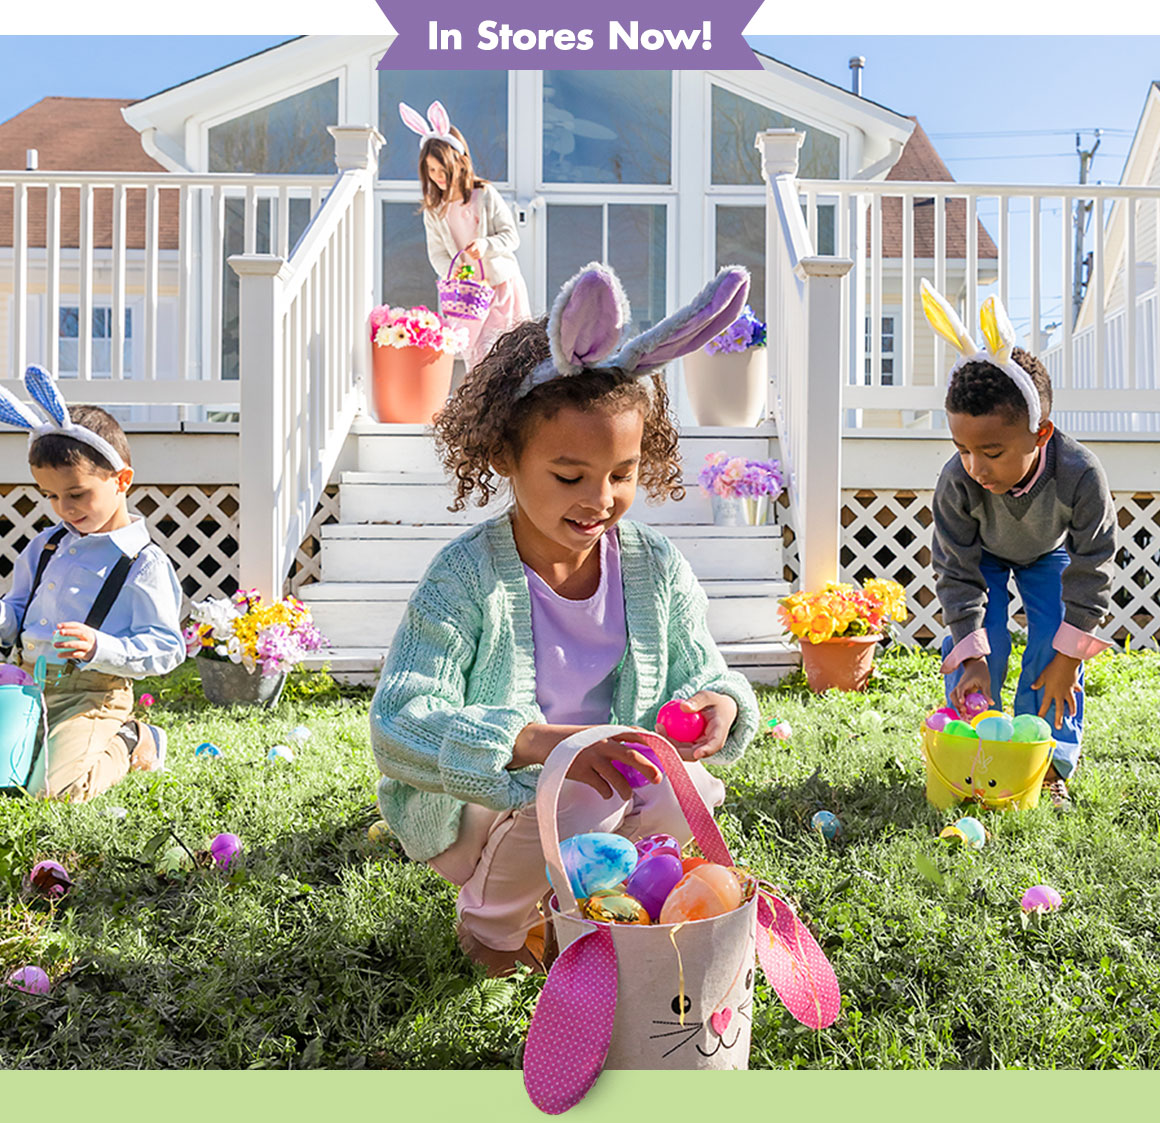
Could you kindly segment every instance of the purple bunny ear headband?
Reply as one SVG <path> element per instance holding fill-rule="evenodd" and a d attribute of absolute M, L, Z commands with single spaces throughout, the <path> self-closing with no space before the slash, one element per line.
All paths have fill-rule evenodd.
<path fill-rule="evenodd" d="M 451 146 L 464 156 L 466 152 L 464 144 L 449 132 L 451 126 L 448 114 L 440 101 L 434 100 L 428 108 L 426 120 L 414 109 L 402 102 L 398 103 L 401 118 L 408 128 L 420 136 L 420 147 L 429 139 L 439 140 Z"/>
<path fill-rule="evenodd" d="M 691 302 L 653 327 L 622 344 L 620 339 L 630 317 L 629 303 L 615 273 L 608 267 L 593 261 L 565 284 L 553 304 L 547 325 L 552 357 L 539 364 L 526 378 L 518 396 L 523 397 L 535 387 L 556 378 L 572 376 L 586 369 L 618 369 L 630 378 L 648 375 L 672 360 L 697 350 L 736 320 L 745 304 L 749 286 L 749 272 L 741 266 L 726 266 Z"/>
<path fill-rule="evenodd" d="M 72 422 L 67 406 L 60 394 L 52 374 L 38 366 L 30 365 L 24 375 L 25 384 L 34 402 L 47 420 L 43 421 L 5 389 L 0 388 L 0 421 L 29 432 L 29 447 L 42 436 L 58 434 L 88 445 L 103 456 L 116 472 L 123 470 L 126 465 L 116 450 L 103 438 L 91 430 Z"/>

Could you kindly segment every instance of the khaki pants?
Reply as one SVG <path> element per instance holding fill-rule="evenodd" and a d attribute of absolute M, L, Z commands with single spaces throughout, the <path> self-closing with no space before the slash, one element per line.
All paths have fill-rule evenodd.
<path fill-rule="evenodd" d="M 49 735 L 35 766 L 29 788 L 30 795 L 81 802 L 86 801 L 107 790 L 124 778 L 129 769 L 130 757 L 125 741 L 116 735 L 124 723 L 132 717 L 134 698 L 130 681 L 123 677 L 49 664 L 45 694 Z"/>

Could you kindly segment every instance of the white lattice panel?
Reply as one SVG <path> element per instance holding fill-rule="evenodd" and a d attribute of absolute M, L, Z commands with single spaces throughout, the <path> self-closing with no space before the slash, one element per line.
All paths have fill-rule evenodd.
<path fill-rule="evenodd" d="M 321 526 L 337 522 L 339 518 L 339 490 L 337 486 L 329 486 L 324 491 L 317 509 L 309 526 L 307 536 L 296 552 L 295 564 L 289 583 L 291 592 L 297 596 L 302 586 L 322 581 L 321 570 L 322 549 L 320 531 Z"/>

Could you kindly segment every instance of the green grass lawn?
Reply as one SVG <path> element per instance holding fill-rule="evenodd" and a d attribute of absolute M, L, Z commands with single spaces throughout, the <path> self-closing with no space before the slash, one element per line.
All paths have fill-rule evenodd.
<path fill-rule="evenodd" d="M 529 975 L 489 981 L 456 950 L 453 890 L 427 868 L 407 861 L 391 843 L 375 848 L 365 833 L 377 816 L 366 715 L 370 691 L 339 689 L 324 675 L 298 677 L 274 713 L 212 708 L 201 699 L 194 666 L 166 680 L 141 685 L 159 698 L 148 717 L 169 731 L 170 771 L 135 775 L 87 806 L 0 799 L 0 970 L 37 963 L 53 976 L 52 992 L 37 999 L 0 987 L 0 1067 L 507 1068 L 515 1066 L 541 981 Z M 834 1026 L 817 1034 L 797 1025 L 762 981 L 757 987 L 751 1068 L 1158 1067 L 1160 1061 L 1160 655 L 1102 656 L 1089 665 L 1086 758 L 1074 783 L 1075 811 L 1060 817 L 1047 803 L 1022 813 L 979 813 L 994 837 L 977 853 L 936 836 L 958 814 L 938 812 L 925 801 L 916 730 L 942 689 L 934 656 L 895 647 L 879 658 L 879 673 L 865 695 L 810 696 L 799 675 L 759 695 L 764 715 L 789 719 L 796 733 L 788 743 L 760 735 L 740 765 L 721 771 L 730 788 L 720 822 L 737 861 L 783 886 L 828 952 L 843 990 L 843 1012 Z M 245 865 L 227 877 L 207 868 L 159 878 L 150 853 L 170 846 L 166 831 L 195 853 L 220 831 L 234 831 L 246 844 Z M 76 878 L 74 891 L 56 906 L 26 897 L 22 877 L 42 857 L 63 861 Z M 1023 889 L 1043 881 L 1065 897 L 1062 911 L 1026 923 L 1018 903 Z M 302 722 L 314 732 L 293 763 L 265 763 L 266 750 Z M 820 808 L 837 812 L 845 830 L 833 844 L 810 832 L 809 819 Z M 208 739 L 226 750 L 217 763 L 194 758 L 194 748 Z"/>

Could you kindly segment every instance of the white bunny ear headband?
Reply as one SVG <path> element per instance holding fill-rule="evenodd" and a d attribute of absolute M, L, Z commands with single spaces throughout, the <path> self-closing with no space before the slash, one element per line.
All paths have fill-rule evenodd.
<path fill-rule="evenodd" d="M 34 402 L 44 415 L 44 421 L 4 389 L 0 387 L 0 421 L 15 427 L 29 431 L 29 447 L 42 436 L 57 434 L 84 443 L 102 455 L 117 473 L 127 466 L 118 453 L 106 440 L 88 428 L 75 424 L 51 374 L 39 366 L 30 365 L 24 375 L 25 384 Z"/>
<path fill-rule="evenodd" d="M 440 101 L 434 100 L 428 108 L 426 120 L 414 109 L 402 102 L 398 103 L 401 118 L 408 128 L 419 135 L 420 148 L 428 139 L 439 140 L 451 146 L 462 155 L 466 154 L 465 146 L 461 141 L 450 133 L 451 124 L 447 112 Z"/>
<path fill-rule="evenodd" d="M 631 316 L 628 301 L 613 270 L 595 261 L 586 266 L 563 286 L 553 305 L 547 326 L 552 358 L 541 363 L 529 374 L 516 397 L 523 397 L 536 386 L 560 377 L 572 376 L 586 369 L 617 369 L 630 379 L 650 374 L 668 362 L 698 349 L 737 319 L 747 299 L 750 273 L 741 266 L 726 266 L 690 303 L 642 334 L 621 344 L 621 335 Z"/>
<path fill-rule="evenodd" d="M 960 353 L 948 376 L 948 381 L 959 368 L 971 362 L 986 362 L 1009 376 L 1019 389 L 1027 405 L 1030 431 L 1038 434 L 1041 419 L 1040 395 L 1029 374 L 1012 359 L 1012 351 L 1016 342 L 1015 331 L 1003 306 L 995 296 L 987 297 L 980 309 L 980 320 L 986 346 L 981 351 L 951 306 L 924 277 L 921 282 L 921 299 L 924 312 L 932 328 Z"/>

